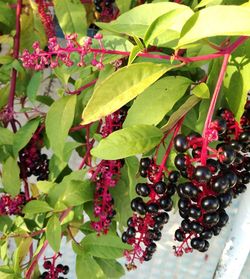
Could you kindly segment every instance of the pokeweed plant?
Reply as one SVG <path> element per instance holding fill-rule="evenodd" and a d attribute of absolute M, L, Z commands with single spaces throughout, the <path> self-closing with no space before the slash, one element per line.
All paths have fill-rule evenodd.
<path fill-rule="evenodd" d="M 117 259 L 125 256 L 127 270 L 135 269 L 139 262 L 149 261 L 157 249 L 156 241 L 160 241 L 163 227 L 168 221 L 174 204 L 183 220 L 172 238 L 181 243 L 175 246 L 173 252 L 178 256 L 197 250 L 205 253 L 209 248 L 209 239 L 219 234 L 229 219 L 226 209 L 230 206 L 232 200 L 247 189 L 250 178 L 249 140 L 250 107 L 248 99 L 250 70 L 249 56 L 250 52 L 250 1 L 238 0 L 204 1 L 155 1 L 27 0 L 5 0 L 0 3 L 0 42 L 1 46 L 0 67 L 0 145 L 1 181 L 0 210 L 1 278 L 64 278 L 74 267 L 60 261 L 62 254 L 60 241 L 64 238 L 72 244 L 72 249 L 76 256 L 76 274 L 72 278 L 121 278 L 125 271 Z M 54 251 L 52 255 L 48 253 L 48 246 Z"/>

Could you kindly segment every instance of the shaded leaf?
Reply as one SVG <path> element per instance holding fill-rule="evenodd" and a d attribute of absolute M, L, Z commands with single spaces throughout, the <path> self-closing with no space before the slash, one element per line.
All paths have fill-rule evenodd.
<path fill-rule="evenodd" d="M 55 252 L 59 252 L 61 243 L 61 225 L 59 220 L 57 216 L 55 215 L 53 215 L 49 220 L 47 224 L 46 231 L 46 238 L 48 241 L 51 247 Z"/>

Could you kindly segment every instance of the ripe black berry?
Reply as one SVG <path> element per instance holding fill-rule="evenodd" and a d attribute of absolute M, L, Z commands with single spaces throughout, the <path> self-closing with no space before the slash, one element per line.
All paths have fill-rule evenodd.
<path fill-rule="evenodd" d="M 219 222 L 217 224 L 218 227 L 224 227 L 227 223 L 229 219 L 229 217 L 227 213 L 226 214 L 225 210 L 222 210 L 219 214 Z"/>
<path fill-rule="evenodd" d="M 123 232 L 121 239 L 122 239 L 122 242 L 127 243 L 127 242 L 129 238 L 126 233 L 127 232 Z"/>
<path fill-rule="evenodd" d="M 216 212 L 214 211 L 218 210 L 220 203 L 219 205 L 219 201 L 216 197 L 212 196 L 206 196 L 208 197 L 204 197 L 201 202 L 201 207 L 207 212 Z"/>
<path fill-rule="evenodd" d="M 179 154 L 175 157 L 175 161 L 174 162 L 177 169 L 181 170 L 185 170 L 186 168 L 186 164 L 187 160 L 185 154 L 181 154 L 183 153 Z"/>
<path fill-rule="evenodd" d="M 220 147 L 219 146 L 218 153 L 218 158 L 220 162 L 227 165 L 232 164 L 236 157 L 236 153 L 232 147 L 228 145 L 224 145 Z"/>
<path fill-rule="evenodd" d="M 66 275 L 68 274 L 69 270 L 69 266 L 65 265 L 63 268 L 63 274 Z"/>
<path fill-rule="evenodd" d="M 212 212 L 214 213 L 207 213 L 203 215 L 203 220 L 204 224 L 208 226 L 212 226 L 216 225 L 219 221 L 219 214 L 216 212 Z"/>
<path fill-rule="evenodd" d="M 149 169 L 147 168 L 149 167 L 151 163 L 151 159 L 149 158 L 142 158 L 140 161 L 140 167 L 145 169 Z"/>
<path fill-rule="evenodd" d="M 190 217 L 194 219 L 199 219 L 197 218 L 201 217 L 202 213 L 200 209 L 196 206 L 191 206 L 190 208 L 189 206 L 188 214 Z"/>
<path fill-rule="evenodd" d="M 203 231 L 200 235 L 201 238 L 207 240 L 207 239 L 211 239 L 213 235 L 213 234 L 212 230 L 207 230 Z"/>
<path fill-rule="evenodd" d="M 196 186 L 195 186 L 190 182 L 185 182 L 187 183 L 179 184 L 179 186 L 180 194 L 184 197 L 186 198 L 195 199 L 197 198 L 199 191 Z"/>
<path fill-rule="evenodd" d="M 180 134 L 176 136 L 174 140 L 174 146 L 176 150 L 176 151 L 180 152 L 184 152 L 188 149 L 189 145 L 188 147 L 188 141 L 186 137 L 184 135 Z"/>
<path fill-rule="evenodd" d="M 212 175 L 211 172 L 208 167 L 203 166 L 199 166 L 195 168 L 194 174 L 194 178 L 199 182 L 208 182 L 210 180 Z"/>
<path fill-rule="evenodd" d="M 211 189 L 217 193 L 222 193 L 226 192 L 229 188 L 229 178 L 228 180 L 226 176 L 221 176 L 217 177 L 214 181 L 211 181 L 210 186 Z"/>
<path fill-rule="evenodd" d="M 177 229 L 175 232 L 175 239 L 178 241 L 182 242 L 185 238 L 185 236 L 182 230 L 181 229 Z"/>
<path fill-rule="evenodd" d="M 192 239 L 191 242 L 191 247 L 194 249 L 200 250 L 204 248 L 205 244 L 205 241 L 203 239 L 196 237 Z"/>
<path fill-rule="evenodd" d="M 142 177 L 147 177 L 147 170 L 143 168 L 141 168 L 140 167 L 139 172 Z"/>
<path fill-rule="evenodd" d="M 154 203 L 151 203 L 147 205 L 146 208 L 147 212 L 152 213 L 157 213 L 159 209 L 159 208 L 158 204 Z"/>
<path fill-rule="evenodd" d="M 51 265 L 51 261 L 45 261 L 43 265 L 44 269 L 50 269 Z"/>
<path fill-rule="evenodd" d="M 128 237 L 134 237 L 136 233 L 136 231 L 134 227 L 130 227 L 128 228 L 126 233 Z"/>
<path fill-rule="evenodd" d="M 136 193 L 141 196 L 146 197 L 150 194 L 150 190 L 149 186 L 145 183 L 138 183 L 136 186 Z"/>
<path fill-rule="evenodd" d="M 192 221 L 190 224 L 190 229 L 195 232 L 198 233 L 204 232 L 203 231 L 204 229 L 202 225 L 199 223 L 195 221 Z"/>
<path fill-rule="evenodd" d="M 169 217 L 168 213 L 164 212 L 160 213 L 154 217 L 155 222 L 159 222 L 163 224 L 166 224 L 168 222 L 169 218 Z"/>
<path fill-rule="evenodd" d="M 162 197 L 159 201 L 159 205 L 161 209 L 163 209 L 167 211 L 171 211 L 173 206 L 173 202 L 171 198 L 167 197 L 163 198 Z"/>
<path fill-rule="evenodd" d="M 153 253 L 156 251 L 157 245 L 153 242 L 151 242 L 147 248 L 146 250 L 148 251 L 146 252 Z"/>
<path fill-rule="evenodd" d="M 178 208 L 183 211 L 187 211 L 190 205 L 190 201 L 187 199 L 181 199 L 183 198 L 179 199 L 178 204 Z"/>
<path fill-rule="evenodd" d="M 165 182 L 161 181 L 157 182 L 154 186 L 154 189 L 157 194 L 161 194 L 165 193 L 167 187 Z"/>
<path fill-rule="evenodd" d="M 169 181 L 174 183 L 177 182 L 180 176 L 180 173 L 177 171 L 171 171 L 168 177 L 168 179 Z"/>

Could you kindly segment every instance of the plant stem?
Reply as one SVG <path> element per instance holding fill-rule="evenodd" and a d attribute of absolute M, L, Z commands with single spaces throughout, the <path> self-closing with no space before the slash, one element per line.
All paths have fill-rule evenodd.
<path fill-rule="evenodd" d="M 38 253 L 34 258 L 25 275 L 25 277 L 26 279 L 30 279 L 33 277 L 31 277 L 38 262 L 41 257 L 45 251 L 48 245 L 48 240 L 45 240 L 44 244 L 43 242 L 43 245 Z M 59 219 L 61 223 L 68 215 L 72 208 L 71 207 L 62 212 L 62 213 Z"/>
<path fill-rule="evenodd" d="M 16 87 L 17 71 L 17 70 L 13 68 L 12 70 L 12 74 L 10 86 L 10 90 L 7 109 L 11 117 L 11 124 L 14 132 L 16 132 L 15 122 L 13 121 L 14 101 Z M 16 33 L 14 39 L 14 44 L 13 55 L 14 59 L 18 59 L 19 50 L 20 46 L 20 29 L 21 31 L 20 24 L 20 19 L 22 7 L 22 0 L 17 0 L 16 15 Z"/>
<path fill-rule="evenodd" d="M 96 83 L 97 81 L 97 79 L 94 80 L 86 84 L 78 89 L 74 91 L 66 91 L 67 94 L 73 95 L 77 95 L 79 94 L 84 90 L 90 87 Z"/>
<path fill-rule="evenodd" d="M 232 52 L 249 38 L 243 36 L 238 39 L 226 49 L 221 69 L 219 75 L 217 83 L 215 87 L 213 95 L 208 112 L 207 117 L 205 122 L 202 136 L 203 138 L 203 142 L 201 154 L 201 163 L 202 165 L 206 165 L 207 156 L 208 136 L 208 132 L 212 119 L 212 118 L 216 104 L 217 99 L 221 88 L 226 71 L 229 59 Z"/>

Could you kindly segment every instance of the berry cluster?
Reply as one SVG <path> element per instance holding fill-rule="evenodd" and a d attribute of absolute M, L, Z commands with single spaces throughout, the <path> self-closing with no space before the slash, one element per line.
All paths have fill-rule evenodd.
<path fill-rule="evenodd" d="M 57 264 L 55 267 L 55 262 L 53 259 L 52 261 L 47 259 L 44 262 L 43 266 L 46 271 L 43 272 L 39 277 L 39 279 L 66 279 L 68 278 L 63 277 L 63 275 L 67 275 L 69 271 L 69 266 L 67 265 Z"/>
<path fill-rule="evenodd" d="M 94 0 L 95 9 L 96 13 L 96 19 L 97 17 L 98 21 L 105 22 L 109 22 L 116 19 L 117 18 L 119 14 L 119 10 L 115 4 L 115 0 Z"/>
<path fill-rule="evenodd" d="M 147 183 L 138 183 L 136 186 L 136 192 L 141 197 L 137 197 L 131 201 L 131 207 L 134 212 L 133 216 L 129 218 L 127 222 L 128 228 L 122 235 L 122 241 L 132 245 L 134 249 L 124 252 L 128 262 L 127 267 L 130 271 L 130 269 L 136 268 L 134 261 L 138 260 L 141 262 L 150 260 L 157 247 L 155 241 L 159 241 L 162 235 L 161 231 L 164 225 L 168 222 L 169 218 L 168 212 L 172 210 L 173 202 L 171 197 L 175 192 L 175 184 L 178 178 L 178 173 L 174 172 L 169 174 L 168 182 L 164 181 L 164 175 L 159 171 L 160 167 L 151 158 L 142 158 L 140 162 L 140 167 L 139 171 L 141 176 L 149 178 Z M 147 200 L 143 200 L 143 198 L 147 198 Z"/>
<path fill-rule="evenodd" d="M 123 160 L 103 160 L 97 165 L 96 170 L 92 172 L 92 181 L 94 181 L 96 186 L 95 190 L 94 199 L 94 214 L 98 219 L 98 221 L 93 221 L 92 226 L 98 233 L 102 232 L 106 234 L 108 231 L 112 219 L 116 213 L 114 209 L 114 200 L 109 192 L 109 188 L 115 187 L 120 177 L 120 170 L 123 165 Z M 115 112 L 111 115 L 106 117 L 101 129 L 101 134 L 103 138 L 107 137 L 111 133 L 121 128 L 126 116 L 127 112 L 126 106 Z"/>
<path fill-rule="evenodd" d="M 48 3 L 47 5 L 46 0 L 36 0 L 36 2 L 38 6 L 38 12 L 41 19 L 42 23 L 44 27 L 44 29 L 48 38 L 51 38 L 56 36 L 55 31 L 54 25 L 53 23 L 53 19 L 51 14 L 48 8 Z"/>
<path fill-rule="evenodd" d="M 23 207 L 28 201 L 26 199 L 24 193 L 21 193 L 19 194 L 13 198 L 10 195 L 6 194 L 2 195 L 0 198 L 0 216 L 5 215 L 20 215 Z"/>
<path fill-rule="evenodd" d="M 26 48 L 23 52 L 21 59 L 25 68 L 37 70 L 42 70 L 49 66 L 52 68 L 56 68 L 62 63 L 69 67 L 73 66 L 74 62 L 71 58 L 71 53 L 75 52 L 79 54 L 79 61 L 77 64 L 78 67 L 82 67 L 86 66 L 85 58 L 88 54 L 93 53 L 93 58 L 91 62 L 91 65 L 96 67 L 99 70 L 103 69 L 104 65 L 103 64 L 104 53 L 101 51 L 103 49 L 102 36 L 100 33 L 93 36 L 99 42 L 100 50 L 93 49 L 91 48 L 92 42 L 92 38 L 88 37 L 81 46 L 77 40 L 78 34 L 71 34 L 69 35 L 65 35 L 66 42 L 66 47 L 61 47 L 58 43 L 56 37 L 53 37 L 48 40 L 48 51 L 44 51 L 40 46 L 39 42 L 35 42 L 33 45 L 34 52 L 30 53 Z M 97 58 L 98 53 L 102 53 L 101 54 L 99 60 Z"/>
<path fill-rule="evenodd" d="M 35 133 L 26 147 L 22 149 L 19 153 L 19 157 L 20 161 L 19 165 L 20 167 L 20 175 L 23 179 L 31 176 L 32 175 L 37 176 L 37 180 L 47 180 L 49 175 L 49 161 L 46 154 L 42 154 L 41 152 L 41 148 L 43 144 L 42 138 L 41 138 L 40 134 Z"/>
<path fill-rule="evenodd" d="M 227 224 L 229 218 L 225 210 L 230 204 L 232 199 L 246 190 L 246 184 L 250 182 L 250 159 L 248 156 L 250 141 L 250 132 L 241 128 L 235 119 L 233 113 L 227 109 L 219 109 L 218 116 L 211 124 L 207 135 L 210 146 L 213 142 L 217 143 L 216 149 L 207 146 L 204 154 L 203 146 L 204 142 L 203 138 L 198 134 L 192 133 L 187 136 L 180 134 L 175 137 L 174 142 L 175 148 L 178 154 L 175 158 L 175 165 L 186 182 L 178 184 L 177 188 L 177 192 L 180 198 L 178 204 L 180 216 L 184 219 L 181 224 L 180 228 L 175 231 L 175 240 L 183 242 L 178 248 L 174 247 L 177 256 L 181 256 L 185 252 L 190 252 L 195 249 L 201 252 L 207 251 L 209 247 L 209 240 L 214 235 L 218 235 L 223 227 Z M 206 157 L 206 165 L 202 164 L 202 156 Z"/>

